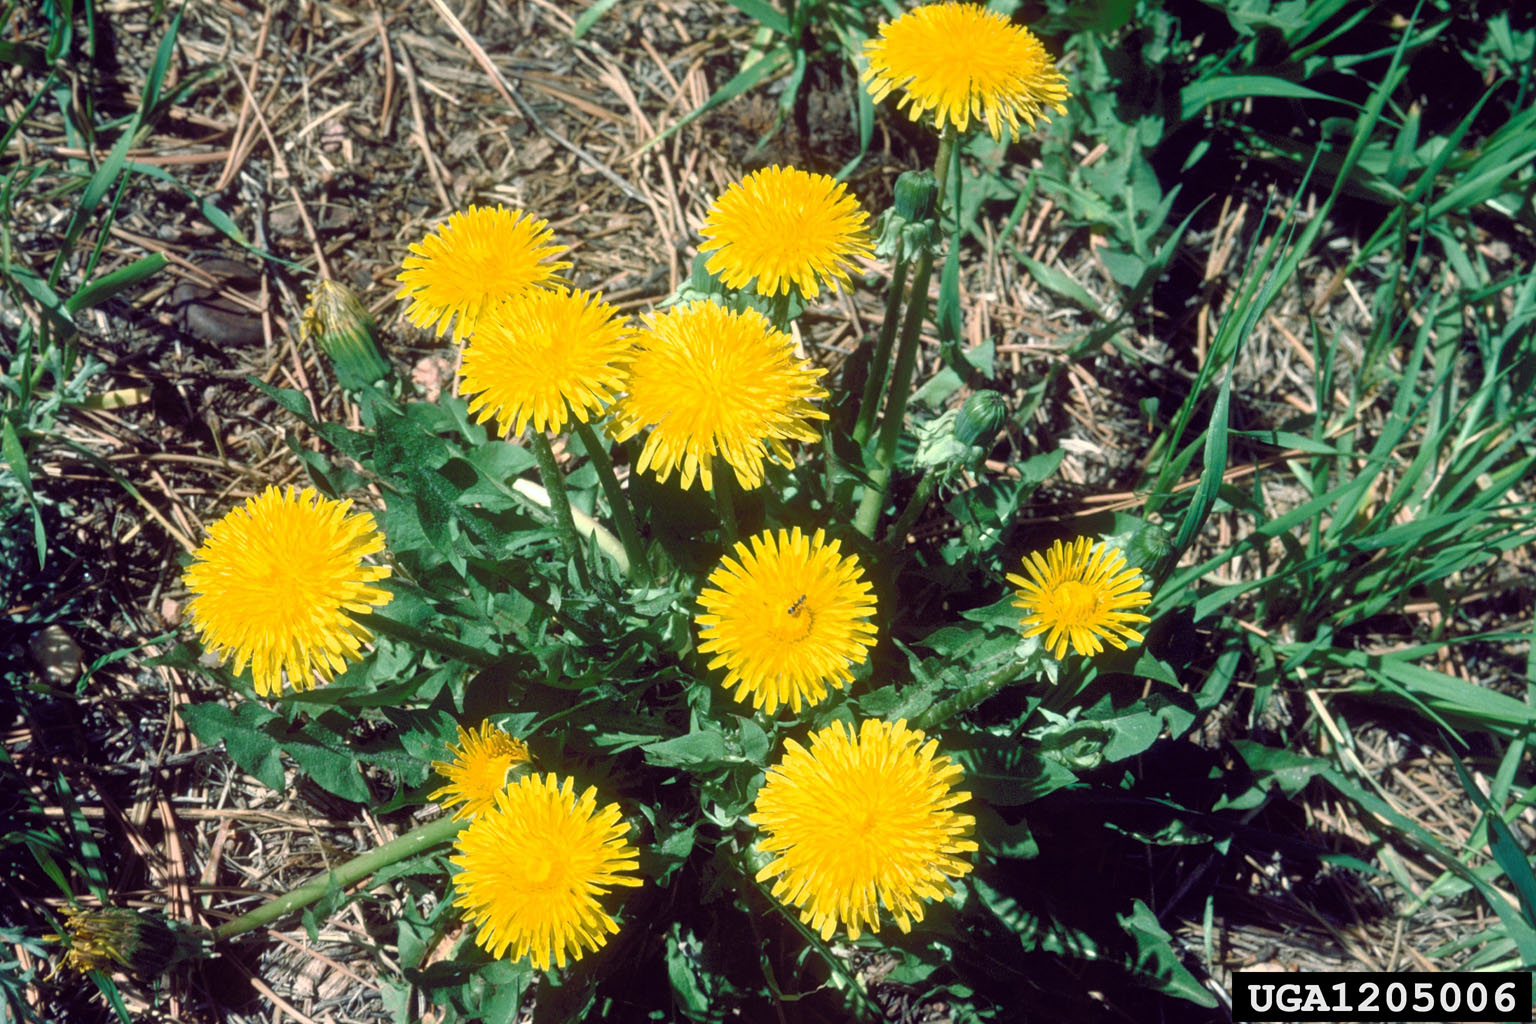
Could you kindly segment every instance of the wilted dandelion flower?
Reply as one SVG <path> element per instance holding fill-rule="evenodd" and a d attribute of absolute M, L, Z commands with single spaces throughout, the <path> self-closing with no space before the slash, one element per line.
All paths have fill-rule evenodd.
<path fill-rule="evenodd" d="M 476 817 L 459 835 L 451 862 L 461 870 L 454 879 L 455 901 L 477 927 L 476 942 L 493 956 L 530 957 L 533 966 L 548 971 L 552 962 L 559 967 L 601 947 L 619 927 L 597 900 L 613 886 L 638 886 L 642 880 L 624 873 L 636 868 L 638 851 L 626 841 L 629 826 L 622 821 L 617 803 L 596 808 L 596 789 L 590 787 L 577 799 L 570 777 L 560 785 L 553 774 L 525 776 L 497 794 L 494 805 Z"/>
<path fill-rule="evenodd" d="M 916 122 L 932 111 L 939 129 L 949 124 L 964 133 L 973 118 L 983 118 L 992 137 L 1000 140 L 1003 123 L 1017 137 L 1021 120 L 1032 129 L 1047 107 L 1064 115 L 1069 94 L 1066 81 L 1038 38 L 1025 27 L 1014 24 L 1007 16 L 977 4 L 948 2 L 921 6 L 882 26 L 877 38 L 863 44 L 869 65 L 861 77 L 877 103 L 897 87 L 905 93 L 898 104 Z"/>
<path fill-rule="evenodd" d="M 1079 536 L 1069 546 L 1056 539 L 1044 558 L 1036 551 L 1025 557 L 1022 564 L 1030 578 L 1008 573 L 1007 580 L 1019 588 L 1012 604 L 1026 611 L 1021 623 L 1025 637 L 1046 633 L 1045 644 L 1058 659 L 1064 657 L 1069 641 L 1079 655 L 1094 655 L 1103 649 L 1102 639 L 1118 649 L 1126 649 L 1125 639 L 1140 643 L 1145 638 L 1127 623 L 1150 621 L 1147 616 L 1129 610 L 1146 604 L 1151 598 L 1138 568 L 1126 568 L 1125 556 L 1117 549 Z"/>
<path fill-rule="evenodd" d="M 65 934 L 45 937 L 66 942 L 68 948 L 56 969 L 68 968 L 81 973 L 96 971 L 111 972 L 118 966 L 145 980 L 157 978 L 171 962 L 178 949 L 177 937 L 159 914 L 115 907 L 89 909 L 64 908 L 63 913 Z"/>
<path fill-rule="evenodd" d="M 904 724 L 865 720 L 856 732 L 840 721 L 811 735 L 809 751 L 791 738 L 786 741 L 787 752 L 780 764 L 770 768 L 750 819 L 763 833 L 757 847 L 775 858 L 757 874 L 758 881 L 774 878 L 773 897 L 799 909 L 800 917 L 826 940 L 841 926 L 853 940 L 865 930 L 878 931 L 882 904 L 904 933 L 924 915 L 923 900 L 943 900 L 954 893 L 949 880 L 970 872 L 972 865 L 960 856 L 978 849 L 968 837 L 974 825 L 974 817 L 951 810 L 970 796 L 952 789 L 962 777 L 962 768 L 936 752 L 938 743 Z"/>
<path fill-rule="evenodd" d="M 773 328 L 765 316 L 751 309 L 735 312 L 713 302 L 699 301 L 645 315 L 631 367 L 627 394 L 614 405 L 613 433 L 620 442 L 649 427 L 650 433 L 635 464 L 635 472 L 653 471 L 662 483 L 678 468 L 684 490 L 697 474 L 706 490 L 713 490 L 711 463 L 716 454 L 729 463 L 743 488 L 756 488 L 763 480 L 763 461 L 770 458 L 787 467 L 794 465 L 785 440 L 815 441 L 820 435 L 806 421 L 828 417 L 810 403 L 828 397 L 818 380 L 826 371 L 795 357 L 790 336 Z"/>
<path fill-rule="evenodd" d="M 562 431 L 571 415 L 583 423 L 600 414 L 623 387 L 632 333 L 614 307 L 587 291 L 532 289 L 484 312 L 462 358 L 462 392 L 473 396 L 468 408 L 481 422 L 492 418 L 505 436 L 520 436 L 531 418 L 536 431 Z"/>
<path fill-rule="evenodd" d="M 311 488 L 279 490 L 275 485 L 237 507 L 212 526 L 183 578 L 192 595 L 188 613 L 203 642 L 222 659 L 233 653 L 236 675 L 250 662 L 257 694 L 274 697 L 281 693 L 284 676 L 294 690 L 312 689 L 316 672 L 327 681 L 361 655 L 361 644 L 371 639 L 371 633 L 346 613 L 364 613 L 391 600 L 390 593 L 371 584 L 390 575 L 389 567 L 364 565 L 363 558 L 384 549 L 384 540 L 369 513 L 349 514 L 352 502 L 325 499 Z"/>
<path fill-rule="evenodd" d="M 412 245 L 396 281 L 402 286 L 395 297 L 408 300 L 407 320 L 442 336 L 452 324 L 455 343 L 473 331 L 482 312 L 499 302 L 548 283 L 572 264 L 557 259 L 568 249 L 555 245 L 546 221 L 498 204 L 495 208 L 470 206 L 466 211 L 451 213 L 447 224 Z"/>
<path fill-rule="evenodd" d="M 527 745 L 487 720 L 476 729 L 458 728 L 458 742 L 450 748 L 451 761 L 431 763 L 433 770 L 447 779 L 447 784 L 430 794 L 430 800 L 440 800 L 446 806 L 464 804 L 454 814 L 454 819 L 473 818 L 494 806 L 496 796 L 512 781 L 511 774 L 517 766 L 526 764 L 532 759 Z"/>
<path fill-rule="evenodd" d="M 706 239 L 700 250 L 713 253 L 705 267 L 731 288 L 743 288 L 754 282 L 756 293 L 769 296 L 789 292 L 792 284 L 803 297 L 816 298 L 822 283 L 847 285 L 854 258 L 871 254 L 873 246 L 867 230 L 868 215 L 842 184 L 829 176 L 787 167 L 774 166 L 754 172 L 733 185 L 710 206 L 700 233 Z"/>
<path fill-rule="evenodd" d="M 783 703 L 798 713 L 803 703 L 814 706 L 828 694 L 828 684 L 841 688 L 853 679 L 849 668 L 865 661 L 878 629 L 866 620 L 876 611 L 870 584 L 865 581 L 856 556 L 841 557 L 837 539 L 827 542 L 820 528 L 808 539 L 797 526 L 791 531 L 768 531 L 751 538 L 751 549 L 739 541 L 707 580 L 714 589 L 703 589 L 698 600 L 705 613 L 698 616 L 702 653 L 715 655 L 708 668 L 726 668 L 725 688 L 735 688 L 735 697 L 771 714 Z"/>

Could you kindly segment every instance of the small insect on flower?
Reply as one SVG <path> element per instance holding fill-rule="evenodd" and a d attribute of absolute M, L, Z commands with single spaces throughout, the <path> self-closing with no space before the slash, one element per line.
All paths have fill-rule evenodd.
<path fill-rule="evenodd" d="M 797 713 L 804 704 L 814 706 L 829 695 L 829 688 L 843 688 L 853 680 L 852 670 L 867 661 L 878 628 L 869 620 L 876 611 L 873 591 L 855 555 L 842 555 L 838 540 L 828 540 L 822 529 L 807 537 L 797 526 L 791 531 L 767 531 L 750 539 L 750 544 L 738 542 L 713 573 L 699 598 L 700 653 L 714 655 L 707 667 L 726 670 L 724 684 L 740 700 L 772 714 L 783 703 Z"/>

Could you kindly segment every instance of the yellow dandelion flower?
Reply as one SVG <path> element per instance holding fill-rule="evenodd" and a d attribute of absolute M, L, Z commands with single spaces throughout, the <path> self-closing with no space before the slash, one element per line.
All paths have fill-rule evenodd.
<path fill-rule="evenodd" d="M 473 818 L 494 806 L 496 797 L 510 782 L 513 769 L 532 760 L 529 748 L 522 740 L 510 736 L 500 728 L 486 720 L 477 729 L 458 728 L 458 742 L 450 748 L 451 760 L 446 762 L 432 762 L 432 769 L 449 780 L 447 784 L 430 794 L 430 799 L 448 806 L 463 804 L 454 814 L 454 819 Z"/>
<path fill-rule="evenodd" d="M 632 334 L 615 308 L 586 290 L 534 289 L 483 313 L 462 358 L 462 392 L 473 396 L 468 409 L 480 422 L 493 418 L 504 436 L 520 436 L 531 418 L 535 430 L 560 432 L 573 414 L 581 423 L 601 414 L 624 384 Z"/>
<path fill-rule="evenodd" d="M 826 371 L 795 357 L 793 340 L 753 309 L 735 312 L 713 302 L 699 301 L 644 316 L 626 394 L 614 406 L 613 433 L 620 442 L 647 428 L 651 430 L 635 466 L 635 472 L 653 471 L 663 483 L 676 467 L 686 490 L 697 474 L 706 490 L 713 489 L 711 464 L 716 454 L 729 463 L 743 489 L 761 485 L 765 458 L 789 468 L 794 464 L 785 440 L 815 441 L 820 435 L 806 421 L 828 417 L 810 403 L 828 397 L 818 380 Z"/>
<path fill-rule="evenodd" d="M 284 676 L 295 691 L 313 688 L 316 674 L 328 681 L 361 655 L 361 646 L 372 634 L 346 612 L 364 613 L 391 600 L 391 593 L 371 584 L 390 575 L 389 567 L 364 565 L 363 558 L 384 549 L 384 540 L 369 513 L 349 514 L 352 502 L 325 499 L 312 489 L 269 487 L 213 524 L 183 578 L 192 595 L 188 615 L 205 645 L 222 659 L 232 653 L 236 675 L 250 662 L 256 691 L 265 697 L 281 694 Z"/>
<path fill-rule="evenodd" d="M 713 253 L 705 267 L 732 289 L 754 284 L 757 294 L 768 296 L 789 292 L 792 284 L 806 299 L 818 296 L 821 283 L 847 285 L 853 260 L 874 250 L 867 228 L 868 215 L 842 184 L 830 176 L 774 165 L 731 185 L 710 207 L 700 233 L 706 239 L 700 250 Z"/>
<path fill-rule="evenodd" d="M 395 297 L 409 301 L 406 317 L 415 326 L 431 329 L 440 336 L 452 325 L 455 343 L 473 331 L 481 313 L 503 300 L 548 283 L 571 264 L 558 259 L 568 248 L 553 244 L 553 234 L 546 221 L 498 204 L 495 208 L 470 206 L 466 211 L 451 213 L 447 224 L 412 245 L 396 281 L 402 286 Z"/>
<path fill-rule="evenodd" d="M 1126 568 L 1125 556 L 1118 549 L 1080 537 L 1067 546 L 1057 539 L 1043 558 L 1037 551 L 1024 558 L 1023 565 L 1030 578 L 1008 573 L 1007 580 L 1019 588 L 1013 604 L 1026 612 L 1021 622 L 1025 637 L 1046 633 L 1045 645 L 1058 659 L 1064 657 L 1069 640 L 1076 653 L 1090 657 L 1103 649 L 1101 638 L 1119 650 L 1127 649 L 1124 640 L 1143 642 L 1143 635 L 1126 624 L 1150 621 L 1147 616 L 1126 610 L 1141 606 L 1151 599 L 1138 568 Z"/>
<path fill-rule="evenodd" d="M 725 688 L 735 688 L 735 698 L 772 714 L 782 703 L 798 714 L 803 703 L 812 707 L 828 695 L 828 683 L 841 689 L 852 680 L 851 667 L 864 662 L 875 642 L 876 626 L 865 620 L 876 611 L 872 592 L 855 555 L 840 557 L 839 540 L 826 541 L 822 529 L 809 538 L 797 527 L 790 531 L 768 531 L 751 538 L 751 549 L 739 541 L 708 579 L 715 589 L 703 589 L 698 600 L 705 613 L 696 617 L 701 637 L 700 653 L 715 654 L 708 668 L 726 667 Z"/>
<path fill-rule="evenodd" d="M 1021 120 L 1031 128 L 1047 108 L 1064 115 L 1069 94 L 1066 81 L 1038 38 L 1025 27 L 1014 24 L 1008 17 L 977 4 L 948 2 L 921 6 L 882 26 L 877 38 L 863 44 L 869 65 L 861 77 L 877 103 L 897 87 L 904 93 L 898 105 L 916 122 L 932 111 L 939 129 L 949 124 L 964 133 L 973 118 L 983 118 L 992 137 L 999 140 L 1003 123 L 1016 138 Z"/>
<path fill-rule="evenodd" d="M 461 870 L 454 879 L 455 901 L 477 927 L 476 942 L 493 956 L 530 957 L 534 967 L 547 970 L 602 947 L 619 926 L 603 909 L 597 899 L 614 886 L 638 886 L 642 880 L 624 873 L 636 868 L 638 851 L 627 842 L 628 828 L 616 803 L 597 809 L 595 788 L 590 787 L 577 799 L 570 777 L 561 784 L 550 774 L 525 776 L 497 794 L 494 806 L 475 818 L 458 837 L 452 863 Z"/>
<path fill-rule="evenodd" d="M 952 791 L 963 775 L 961 767 L 937 752 L 937 742 L 899 722 L 865 720 L 856 732 L 841 721 L 810 735 L 810 750 L 788 738 L 783 761 L 769 770 L 750 819 L 763 833 L 757 848 L 775 858 L 756 875 L 759 881 L 774 878 L 773 897 L 799 909 L 800 917 L 826 940 L 841 926 L 852 940 L 879 929 L 879 906 L 884 905 L 904 933 L 924 917 L 923 900 L 943 900 L 954 893 L 949 879 L 966 875 L 973 865 L 959 856 L 979 848 L 969 838 L 975 818 L 951 809 L 969 798 L 969 793 Z"/>

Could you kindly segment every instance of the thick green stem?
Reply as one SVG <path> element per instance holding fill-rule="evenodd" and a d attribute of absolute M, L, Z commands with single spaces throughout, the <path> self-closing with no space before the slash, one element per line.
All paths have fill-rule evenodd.
<path fill-rule="evenodd" d="M 908 268 L 903 242 L 898 236 L 894 253 L 892 275 L 888 288 L 884 318 L 870 361 L 853 435 L 854 442 L 862 447 L 872 433 L 883 393 L 893 344 L 899 324 L 901 305 Z"/>
<path fill-rule="evenodd" d="M 316 876 L 311 880 L 216 928 L 214 932 L 216 940 L 223 941 L 264 926 L 323 897 L 333 883 L 337 888 L 344 889 L 355 884 L 385 867 L 453 839 L 469 821 L 446 817 L 419 827 L 369 852 L 352 859 L 330 871 Z"/>
<path fill-rule="evenodd" d="M 531 433 L 533 451 L 539 466 L 541 478 L 551 498 L 551 508 L 560 529 L 562 544 L 567 558 L 575 567 L 579 583 L 584 591 L 591 592 L 591 582 L 582 552 L 581 540 L 576 528 L 563 478 L 555 459 L 548 440 L 541 431 L 534 429 Z"/>
<path fill-rule="evenodd" d="M 870 482 L 863 494 L 854 521 L 855 528 L 864 536 L 873 539 L 887 491 L 903 426 L 921 332 L 927 309 L 927 292 L 933 264 L 932 249 L 925 249 L 918 257 L 904 319 L 885 411 L 870 472 Z M 954 148 L 955 135 L 952 127 L 947 126 L 941 136 L 935 167 L 937 190 L 935 210 L 942 212 L 945 185 Z"/>
<path fill-rule="evenodd" d="M 712 455 L 711 471 L 714 495 L 721 521 L 724 546 L 728 549 L 738 541 L 739 533 L 734 498 L 735 482 L 733 478 L 734 470 L 722 459 L 717 455 Z"/>
<path fill-rule="evenodd" d="M 617 479 L 607 451 L 589 424 L 577 421 L 575 429 L 597 474 L 613 513 L 614 521 L 628 558 L 631 578 L 643 587 L 652 580 L 632 509 Z"/>
<path fill-rule="evenodd" d="M 931 468 L 925 471 L 908 503 L 888 532 L 883 542 L 886 547 L 894 548 L 905 541 L 905 537 L 929 501 L 936 487 L 938 480 L 938 474 Z"/>
<path fill-rule="evenodd" d="M 865 488 L 853 525 L 861 534 L 872 539 L 883 507 L 900 437 L 926 309 L 927 289 L 932 267 L 932 256 L 926 251 L 918 259 L 912 285 L 913 294 L 907 307 L 886 407 L 869 476 L 871 481 Z"/>

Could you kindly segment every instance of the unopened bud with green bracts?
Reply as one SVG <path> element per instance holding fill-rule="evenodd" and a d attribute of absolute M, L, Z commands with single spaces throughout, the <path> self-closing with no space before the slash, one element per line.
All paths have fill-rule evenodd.
<path fill-rule="evenodd" d="M 330 360 L 336 371 L 338 380 L 343 388 L 354 389 L 372 385 L 387 376 L 389 368 L 379 350 L 377 328 L 374 319 L 350 289 L 335 281 L 323 279 L 316 282 L 309 295 L 309 304 L 303 313 L 301 329 L 304 336 L 311 339 Z"/>

